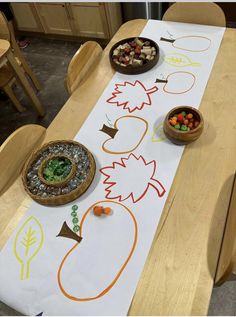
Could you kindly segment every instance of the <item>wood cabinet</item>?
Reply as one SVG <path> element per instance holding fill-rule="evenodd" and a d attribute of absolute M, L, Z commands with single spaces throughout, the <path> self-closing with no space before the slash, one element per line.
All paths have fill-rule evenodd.
<path fill-rule="evenodd" d="M 76 35 L 81 36 L 101 38 L 109 38 L 108 25 L 106 17 L 105 8 L 105 4 L 93 3 L 71 3 L 68 7 L 68 11 L 70 12 L 71 18 L 73 22 Z"/>
<path fill-rule="evenodd" d="M 50 34 L 58 34 L 71 35 L 73 34 L 70 22 L 66 8 L 66 5 L 63 3 L 39 3 L 35 6 L 38 13 L 40 19 L 45 30 L 45 33 Z"/>
<path fill-rule="evenodd" d="M 37 32 L 44 32 L 41 22 L 38 15 L 35 7 L 34 4 L 30 3 L 11 3 L 11 7 L 14 15 L 18 30 Z"/>
<path fill-rule="evenodd" d="M 48 3 L 38 2 L 36 3 L 12 3 L 11 5 L 17 24 L 18 30 L 27 31 L 39 32 L 47 34 L 70 35 L 68 36 L 91 38 L 110 39 L 120 26 L 122 24 L 120 3 L 81 2 L 65 3 L 56 2 Z"/>

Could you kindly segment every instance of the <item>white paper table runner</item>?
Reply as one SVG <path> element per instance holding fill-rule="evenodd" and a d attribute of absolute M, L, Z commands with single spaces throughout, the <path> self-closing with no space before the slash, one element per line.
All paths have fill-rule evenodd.
<path fill-rule="evenodd" d="M 141 35 L 157 42 L 160 47 L 160 59 L 157 65 L 147 73 L 136 75 L 115 74 L 77 135 L 75 139 L 89 148 L 95 157 L 97 166 L 96 176 L 89 190 L 74 202 L 63 206 L 51 208 L 42 206 L 34 202 L 0 253 L 0 300 L 24 314 L 34 315 L 42 312 L 45 315 L 126 315 L 132 299 L 155 233 L 167 197 L 184 148 L 172 144 L 163 137 L 161 125 L 166 114 L 171 108 L 181 105 L 188 105 L 198 108 L 202 97 L 224 33 L 225 28 L 149 20 Z M 78 205 L 77 215 L 83 227 L 82 234 L 83 240 L 78 246 L 74 240 L 56 237 L 64 221 L 72 228 L 71 206 Z M 111 207 L 113 214 L 105 217 L 95 217 L 91 211 L 91 205 L 96 204 Z M 118 131 L 114 139 L 109 140 L 108 136 L 100 131 L 103 125 L 116 127 Z M 160 41 L 160 37 L 176 39 L 174 43 Z M 155 83 L 157 78 L 168 79 L 168 84 Z M 23 243 L 29 238 L 27 250 Z"/>

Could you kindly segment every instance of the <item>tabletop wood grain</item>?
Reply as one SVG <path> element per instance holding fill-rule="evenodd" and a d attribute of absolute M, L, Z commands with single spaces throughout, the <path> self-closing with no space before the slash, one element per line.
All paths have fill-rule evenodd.
<path fill-rule="evenodd" d="M 205 120 L 205 126 L 202 136 L 196 141 L 186 147 L 180 163 L 164 208 L 161 219 L 129 311 L 129 315 L 206 315 L 212 290 L 221 243 L 235 168 L 236 156 L 236 92 L 235 88 L 236 76 L 236 62 L 234 57 L 236 40 L 236 30 L 227 28 L 205 91 L 200 108 Z M 121 26 L 105 50 L 102 57 L 97 66 L 80 86 L 72 95 L 47 130 L 45 142 L 57 139 L 72 139 L 82 125 L 114 73 L 109 64 L 108 55 L 111 45 L 125 37 L 138 36 L 147 22 L 146 20 L 132 20 Z M 31 202 L 24 191 L 19 177 L 9 190 L 0 197 L 0 247 L 2 247 Z"/>

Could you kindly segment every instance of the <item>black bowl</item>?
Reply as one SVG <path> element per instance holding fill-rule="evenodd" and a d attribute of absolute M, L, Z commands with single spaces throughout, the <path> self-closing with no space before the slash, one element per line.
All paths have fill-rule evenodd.
<path fill-rule="evenodd" d="M 159 59 L 159 47 L 157 43 L 150 39 L 142 37 L 131 37 L 132 38 L 127 38 L 120 41 L 113 45 L 109 53 L 109 58 L 111 66 L 118 72 L 131 75 L 134 74 L 138 74 L 143 73 L 149 70 L 154 67 L 157 63 Z M 121 66 L 115 63 L 112 58 L 113 52 L 118 46 L 123 44 L 127 42 L 133 41 L 136 38 L 138 38 L 143 40 L 144 41 L 149 41 L 151 46 L 156 48 L 156 54 L 153 60 L 149 61 L 146 63 L 142 65 L 133 65 Z"/>

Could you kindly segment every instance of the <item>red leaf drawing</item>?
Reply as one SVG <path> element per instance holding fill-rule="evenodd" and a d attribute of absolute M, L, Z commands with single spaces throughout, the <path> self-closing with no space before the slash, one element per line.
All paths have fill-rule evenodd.
<path fill-rule="evenodd" d="M 152 103 L 150 95 L 158 90 L 159 89 L 155 86 L 149 89 L 144 88 L 146 87 L 139 81 L 137 79 L 134 83 L 126 82 L 122 84 L 115 84 L 115 88 L 113 92 L 111 97 L 107 100 L 108 103 L 115 104 L 119 107 L 119 106 L 123 106 L 123 110 L 128 110 L 130 114 L 136 110 L 142 110 L 142 108 L 146 105 L 151 106 Z"/>
<path fill-rule="evenodd" d="M 134 204 L 143 198 L 147 192 L 150 186 L 155 189 L 159 197 L 162 197 L 165 193 L 165 189 L 161 183 L 156 179 L 154 178 L 156 170 L 156 162 L 157 161 L 153 160 L 147 163 L 141 155 L 137 157 L 132 153 L 126 158 L 121 158 L 121 162 L 113 162 L 111 166 L 107 166 L 100 169 L 100 172 L 106 177 L 102 184 L 108 185 L 105 190 L 107 193 L 105 197 L 108 199 L 118 199 L 118 201 L 123 201 L 131 197 Z"/>

